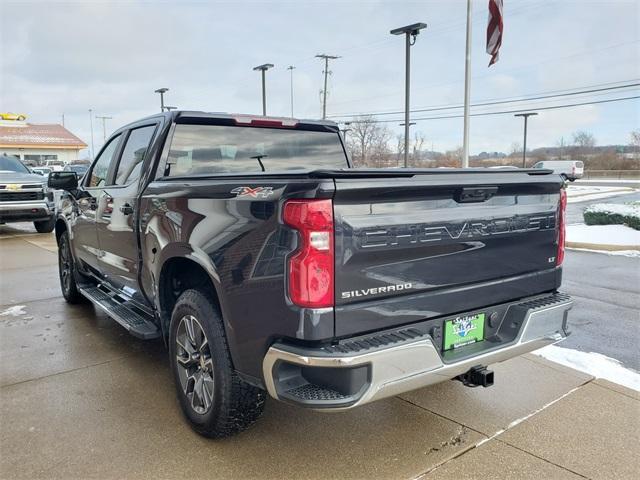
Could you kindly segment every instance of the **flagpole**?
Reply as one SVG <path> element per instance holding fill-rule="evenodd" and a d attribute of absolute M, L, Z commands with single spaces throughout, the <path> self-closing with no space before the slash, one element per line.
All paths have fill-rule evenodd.
<path fill-rule="evenodd" d="M 465 73 L 464 109 L 464 118 L 463 149 L 462 168 L 469 168 L 469 120 L 470 88 L 471 62 L 471 38 L 472 28 L 471 13 L 472 9 L 471 0 L 467 0 L 466 42 Z"/>

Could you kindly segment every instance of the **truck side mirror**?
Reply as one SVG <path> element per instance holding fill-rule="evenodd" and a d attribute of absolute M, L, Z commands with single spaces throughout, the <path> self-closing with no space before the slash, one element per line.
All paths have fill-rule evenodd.
<path fill-rule="evenodd" d="M 78 180 L 76 172 L 68 171 L 61 171 L 59 172 L 51 172 L 48 177 L 47 185 L 49 188 L 68 191 L 76 190 L 78 187 Z"/>

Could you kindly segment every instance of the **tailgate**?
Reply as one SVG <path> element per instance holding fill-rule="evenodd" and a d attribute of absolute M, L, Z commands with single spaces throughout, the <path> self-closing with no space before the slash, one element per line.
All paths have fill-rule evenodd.
<path fill-rule="evenodd" d="M 340 336 L 386 328 L 416 321 L 475 309 L 555 289 L 559 286 L 561 271 L 556 265 L 559 193 L 563 182 L 559 176 L 514 171 L 490 173 L 466 172 L 462 170 L 457 172 L 426 174 L 395 178 L 351 178 L 344 176 L 335 179 L 336 191 L 334 199 L 335 245 L 336 335 Z"/>

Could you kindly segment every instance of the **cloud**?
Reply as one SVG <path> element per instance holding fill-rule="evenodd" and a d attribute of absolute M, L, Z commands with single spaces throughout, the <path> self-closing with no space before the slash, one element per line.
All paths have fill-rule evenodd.
<path fill-rule="evenodd" d="M 276 115 L 290 114 L 290 77 L 286 67 L 294 64 L 295 114 L 312 119 L 321 115 L 322 62 L 313 57 L 320 52 L 342 56 L 331 64 L 328 113 L 403 110 L 404 101 L 404 44 L 401 38 L 389 35 L 389 29 L 422 20 L 429 24 L 412 48 L 412 107 L 458 104 L 463 101 L 465 2 L 436 1 L 428 2 L 154 2 L 135 1 L 119 2 L 4 2 L 0 3 L 0 97 L 3 109 L 27 113 L 33 122 L 59 122 L 63 112 L 70 129 L 86 141 L 90 138 L 88 110 L 115 117 L 109 124 L 112 129 L 158 110 L 157 87 L 169 87 L 166 102 L 184 109 L 260 113 L 261 105 L 259 75 L 250 68 L 266 61 L 277 65 L 267 73 L 268 113 Z M 484 48 L 487 6 L 473 3 L 472 100 L 500 98 L 636 78 L 640 75 L 638 2 L 582 3 L 554 2 L 509 2 L 505 9 L 505 36 L 499 63 L 489 69 Z M 606 107 L 548 112 L 532 121 L 531 145 L 552 141 L 572 128 L 590 128 L 598 138 L 626 143 L 629 130 L 638 124 L 638 117 L 631 106 L 613 105 Z M 504 150 L 521 137 L 521 122 L 509 115 L 472 118 L 472 150 Z M 417 127 L 442 150 L 462 144 L 461 119 L 419 122 Z M 400 127 L 394 123 L 389 126 L 399 133 Z"/>

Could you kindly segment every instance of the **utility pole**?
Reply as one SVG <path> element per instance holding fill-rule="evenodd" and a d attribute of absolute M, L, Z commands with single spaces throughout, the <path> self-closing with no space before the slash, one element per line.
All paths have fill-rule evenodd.
<path fill-rule="evenodd" d="M 290 71 L 290 92 L 291 112 L 291 116 L 293 119 L 294 115 L 294 101 L 293 80 L 293 71 L 296 67 L 292 65 L 291 65 L 286 68 Z"/>
<path fill-rule="evenodd" d="M 91 137 L 91 159 L 93 160 L 95 156 L 94 140 L 93 125 L 93 118 L 92 109 L 88 109 L 90 121 Z"/>
<path fill-rule="evenodd" d="M 523 117 L 524 119 L 524 129 L 523 152 L 523 163 L 522 168 L 526 168 L 526 157 L 527 135 L 527 129 L 528 117 L 538 115 L 538 113 L 534 112 L 527 112 L 529 113 L 516 114 L 513 116 L 519 117 Z"/>
<path fill-rule="evenodd" d="M 164 87 L 156 90 L 155 89 L 155 93 L 159 93 L 160 94 L 161 106 L 161 112 L 164 112 L 165 109 L 164 104 L 164 93 L 165 93 L 170 90 L 169 89 Z"/>
<path fill-rule="evenodd" d="M 463 115 L 464 119 L 463 134 L 463 147 L 462 168 L 469 168 L 469 150 L 470 104 L 470 92 L 471 70 L 471 48 L 472 20 L 471 16 L 472 7 L 471 0 L 467 0 L 466 38 L 465 65 L 465 79 L 464 102 L 464 111 Z"/>
<path fill-rule="evenodd" d="M 252 69 L 255 71 L 261 71 L 262 91 L 262 104 L 263 116 L 266 116 L 266 88 L 265 75 L 267 70 L 274 67 L 274 65 L 268 63 L 257 66 Z"/>
<path fill-rule="evenodd" d="M 409 125 L 410 126 L 416 125 L 416 122 L 410 122 Z M 405 141 L 405 148 L 404 146 L 405 150 L 409 144 L 409 143 Z M 404 121 L 403 123 L 400 123 L 399 126 L 405 126 L 405 125 Z M 407 168 L 407 164 L 405 159 L 405 168 Z M 397 167 L 397 163 L 396 161 L 396 165 Z"/>
<path fill-rule="evenodd" d="M 65 127 L 65 115 L 66 114 L 62 113 L 62 126 Z"/>
<path fill-rule="evenodd" d="M 328 64 L 329 60 L 334 60 L 340 58 L 340 56 L 335 56 L 324 54 L 319 54 L 314 57 L 324 59 L 325 63 L 324 72 L 323 70 L 324 76 L 323 101 L 323 110 L 322 119 L 325 120 L 326 118 L 326 111 L 327 89 L 327 80 L 329 73 Z"/>
<path fill-rule="evenodd" d="M 416 39 L 421 30 L 428 26 L 424 23 L 416 23 L 407 26 L 394 29 L 390 31 L 391 34 L 396 35 L 405 35 L 405 120 L 404 124 L 405 128 L 404 167 L 407 168 L 408 164 L 409 136 L 410 124 L 409 110 L 410 108 L 410 47 L 415 44 Z"/>
<path fill-rule="evenodd" d="M 106 116 L 96 116 L 97 119 L 101 119 L 102 120 L 103 130 L 103 142 L 106 142 L 106 120 L 111 119 L 114 117 Z"/>

